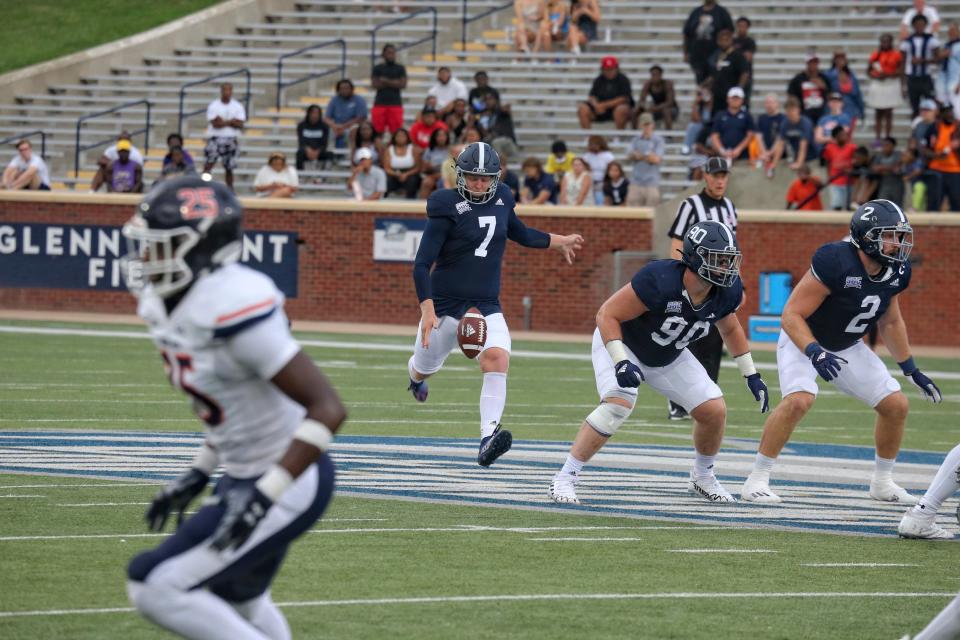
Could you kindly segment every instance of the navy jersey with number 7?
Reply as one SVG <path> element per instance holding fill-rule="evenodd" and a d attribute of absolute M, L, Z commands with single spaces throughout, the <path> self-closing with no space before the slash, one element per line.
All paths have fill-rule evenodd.
<path fill-rule="evenodd" d="M 413 273 L 418 300 L 433 299 L 436 315 L 460 318 L 469 307 L 477 306 L 484 315 L 501 312 L 499 300 L 502 260 L 507 239 L 531 248 L 548 248 L 551 240 L 548 234 L 525 226 L 514 211 L 515 203 L 509 188 L 501 183 L 491 200 L 481 204 L 467 201 L 454 189 L 445 189 L 434 192 L 427 201 L 427 225 L 417 252 Z"/>

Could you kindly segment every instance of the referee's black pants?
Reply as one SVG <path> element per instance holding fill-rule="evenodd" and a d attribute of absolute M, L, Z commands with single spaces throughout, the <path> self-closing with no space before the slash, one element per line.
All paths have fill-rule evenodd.
<path fill-rule="evenodd" d="M 704 367 L 710 378 L 716 383 L 718 379 L 723 349 L 723 342 L 719 332 L 715 325 L 712 325 L 707 336 L 692 343 L 688 349 Z M 681 408 L 671 402 L 671 407 Z"/>

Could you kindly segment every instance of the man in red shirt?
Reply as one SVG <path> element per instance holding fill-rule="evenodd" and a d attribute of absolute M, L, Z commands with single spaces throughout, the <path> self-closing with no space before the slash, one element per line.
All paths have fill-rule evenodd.
<path fill-rule="evenodd" d="M 798 177 L 789 187 L 786 196 L 787 209 L 811 210 L 820 211 L 824 209 L 819 194 L 821 183 L 819 178 L 811 176 L 810 168 L 803 163 L 796 171 Z"/>
<path fill-rule="evenodd" d="M 850 142 L 848 129 L 837 125 L 832 132 L 833 140 L 826 145 L 823 152 L 823 158 L 827 164 L 828 174 L 830 178 L 830 208 L 834 210 L 847 210 L 850 198 L 850 178 L 849 174 L 856 145 Z"/>
<path fill-rule="evenodd" d="M 447 125 L 438 119 L 436 109 L 430 106 L 425 106 L 421 112 L 420 116 L 410 129 L 410 133 L 413 143 L 422 149 L 428 149 L 431 137 L 434 131 L 438 129 L 448 129 Z"/>

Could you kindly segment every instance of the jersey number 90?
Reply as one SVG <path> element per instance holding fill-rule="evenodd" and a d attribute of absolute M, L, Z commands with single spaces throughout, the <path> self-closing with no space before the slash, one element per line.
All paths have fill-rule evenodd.
<path fill-rule="evenodd" d="M 677 350 L 683 350 L 691 343 L 706 336 L 710 330 L 710 322 L 698 321 L 691 325 L 682 317 L 672 316 L 666 318 L 658 331 L 651 334 L 652 340 L 662 346 L 669 346 L 672 342 Z"/>

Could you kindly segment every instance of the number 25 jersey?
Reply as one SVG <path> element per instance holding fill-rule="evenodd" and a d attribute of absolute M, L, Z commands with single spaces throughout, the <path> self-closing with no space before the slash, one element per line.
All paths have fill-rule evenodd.
<path fill-rule="evenodd" d="M 861 261 L 856 247 L 849 242 L 841 241 L 822 245 L 814 254 L 811 265 L 811 273 L 829 289 L 830 293 L 822 303 L 806 320 L 817 342 L 826 349 L 832 351 L 842 350 L 854 345 L 874 326 L 887 310 L 893 297 L 908 287 L 912 272 L 910 263 L 906 262 L 897 266 L 885 268 L 878 278 L 871 280 Z"/>

